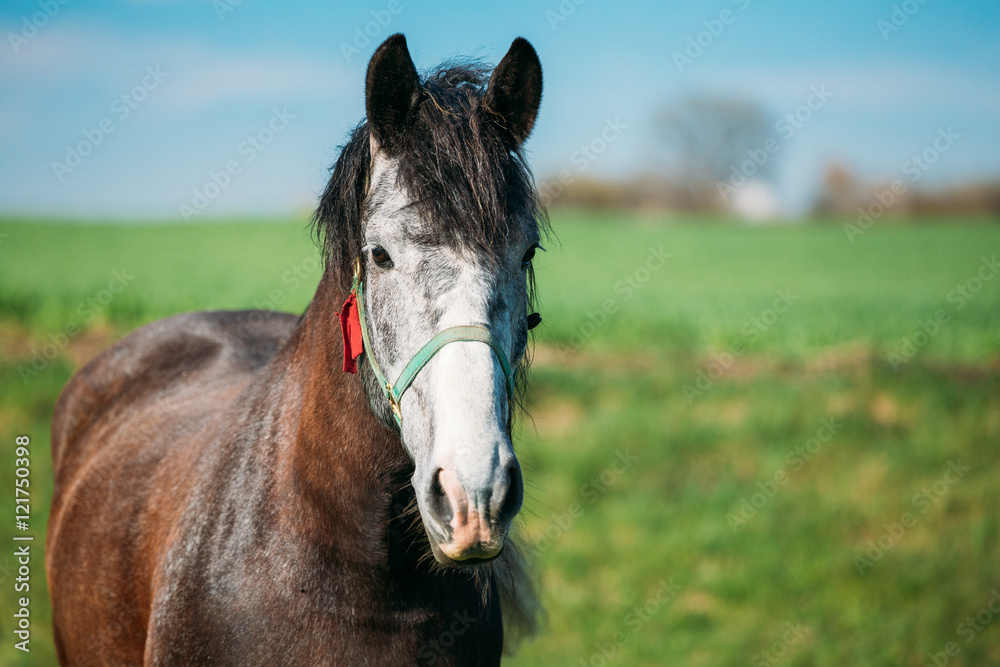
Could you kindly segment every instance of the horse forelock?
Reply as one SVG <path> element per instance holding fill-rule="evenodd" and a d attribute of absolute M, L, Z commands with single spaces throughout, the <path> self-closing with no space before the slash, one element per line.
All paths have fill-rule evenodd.
<path fill-rule="evenodd" d="M 447 244 L 466 247 L 487 255 L 501 252 L 510 235 L 518 232 L 516 225 L 535 224 L 543 234 L 548 232 L 548 222 L 521 147 L 512 145 L 508 135 L 481 103 L 490 70 L 476 63 L 445 64 L 422 79 L 422 97 L 411 128 L 399 141 L 398 186 L 405 189 L 426 222 L 423 241 L 432 244 Z M 342 285 L 349 289 L 353 260 L 362 246 L 371 163 L 369 148 L 370 127 L 364 120 L 353 129 L 331 171 L 332 175 L 313 217 L 314 229 L 321 243 L 326 264 L 335 271 Z"/>

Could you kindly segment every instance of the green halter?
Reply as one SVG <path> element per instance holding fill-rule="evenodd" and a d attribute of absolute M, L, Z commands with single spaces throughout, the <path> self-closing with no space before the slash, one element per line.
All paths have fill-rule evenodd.
<path fill-rule="evenodd" d="M 363 293 L 363 282 L 361 278 L 361 259 L 357 258 L 355 262 L 354 278 L 352 290 L 356 296 L 358 312 L 364 348 L 371 367 L 390 404 L 397 423 L 401 425 L 402 421 L 400 402 L 403 395 L 413 382 L 418 374 L 426 365 L 445 345 L 455 342 L 481 342 L 490 346 L 499 361 L 505 376 L 508 401 L 514 396 L 514 381 L 513 372 L 506 355 L 499 341 L 489 329 L 475 325 L 454 326 L 443 330 L 428 341 L 405 366 L 395 383 L 389 383 L 373 355 L 367 327 Z"/>

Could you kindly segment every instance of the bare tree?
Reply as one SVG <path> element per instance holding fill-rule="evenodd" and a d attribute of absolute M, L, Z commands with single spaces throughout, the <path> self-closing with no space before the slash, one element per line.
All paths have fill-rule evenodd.
<path fill-rule="evenodd" d="M 833 216 L 849 214 L 859 205 L 864 203 L 863 185 L 847 166 L 837 163 L 830 163 L 825 170 L 820 190 L 813 207 L 813 215 L 824 216 Z"/>
<path fill-rule="evenodd" d="M 773 152 L 765 149 L 766 142 L 773 141 L 766 115 L 757 104 L 741 99 L 713 96 L 693 96 L 661 111 L 655 119 L 659 131 L 666 143 L 668 176 L 681 206 L 697 210 L 717 210 L 724 207 L 726 186 L 737 189 L 750 178 L 767 178 L 773 166 Z"/>

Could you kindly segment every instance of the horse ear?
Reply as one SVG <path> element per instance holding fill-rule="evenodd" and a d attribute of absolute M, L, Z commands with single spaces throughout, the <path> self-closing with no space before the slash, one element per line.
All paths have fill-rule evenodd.
<path fill-rule="evenodd" d="M 542 93 L 542 68 L 536 52 L 529 42 L 519 36 L 512 44 L 507 53 L 492 73 L 485 96 L 484 104 L 497 118 L 499 123 L 509 132 L 515 143 L 519 145 L 527 139 L 534 125 L 540 105 Z"/>
<path fill-rule="evenodd" d="M 410 126 L 420 98 L 420 81 L 407 47 L 406 40 L 402 34 L 394 34 L 384 41 L 375 52 L 368 66 L 366 81 L 366 115 L 376 144 L 393 154 L 398 147 L 400 138 Z"/>

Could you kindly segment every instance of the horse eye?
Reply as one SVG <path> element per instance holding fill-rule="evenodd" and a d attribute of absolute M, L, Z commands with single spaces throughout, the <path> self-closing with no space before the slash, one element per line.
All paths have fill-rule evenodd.
<path fill-rule="evenodd" d="M 382 246 L 374 246 L 371 250 L 371 255 L 373 260 L 379 268 L 388 269 L 392 268 L 393 264 L 392 260 L 388 252 Z"/>
<path fill-rule="evenodd" d="M 522 259 L 522 268 L 528 268 L 535 255 L 536 249 L 537 246 L 531 246 L 525 254 Z"/>

